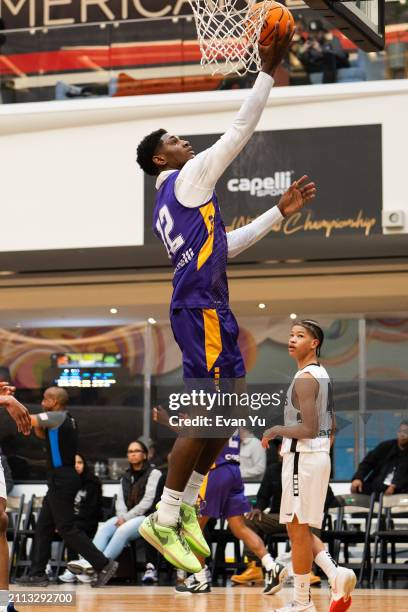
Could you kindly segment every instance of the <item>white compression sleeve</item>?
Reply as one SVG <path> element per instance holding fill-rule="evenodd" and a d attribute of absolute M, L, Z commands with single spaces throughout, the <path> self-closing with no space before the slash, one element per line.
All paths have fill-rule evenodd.
<path fill-rule="evenodd" d="M 210 200 L 217 181 L 229 165 L 241 151 L 247 143 L 254 131 L 268 99 L 274 81 L 272 77 L 264 72 L 260 72 L 252 89 L 240 109 L 231 126 L 215 144 L 187 162 L 181 170 L 175 184 L 175 194 L 179 202 L 188 207 L 194 208 L 202 205 Z"/>
<path fill-rule="evenodd" d="M 247 225 L 227 233 L 228 257 L 232 258 L 244 251 L 264 237 L 272 228 L 275 224 L 283 219 L 283 217 L 277 205 L 264 213 Z"/>

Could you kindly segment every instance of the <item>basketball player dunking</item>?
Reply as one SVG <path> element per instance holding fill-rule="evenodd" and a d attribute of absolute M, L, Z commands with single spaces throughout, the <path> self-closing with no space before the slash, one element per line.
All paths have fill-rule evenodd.
<path fill-rule="evenodd" d="M 182 352 L 184 379 L 234 379 L 239 387 L 245 376 L 244 363 L 237 344 L 238 326 L 229 306 L 226 270 L 227 258 L 237 255 L 266 235 L 277 221 L 301 209 L 306 202 L 314 198 L 316 190 L 313 183 L 306 184 L 307 176 L 295 182 L 282 197 L 278 205 L 267 211 L 247 226 L 226 234 L 214 189 L 217 181 L 248 141 L 254 131 L 273 85 L 273 75 L 287 51 L 293 32 L 288 25 L 285 37 L 279 40 L 277 26 L 271 46 L 260 46 L 262 69 L 251 91 L 230 128 L 214 145 L 196 156 L 189 142 L 160 129 L 148 135 L 138 146 L 137 161 L 146 173 L 157 177 L 156 186 L 158 191 L 153 216 L 153 229 L 166 248 L 174 266 L 173 291 L 170 316 L 174 336 Z M 217 439 L 205 437 L 178 437 L 170 455 L 168 475 L 157 513 L 147 517 L 140 527 L 140 534 L 161 552 L 169 562 L 189 572 L 197 572 L 202 568 L 193 552 L 208 557 L 209 551 L 196 518 L 194 505 L 204 478 L 229 436 Z"/>
<path fill-rule="evenodd" d="M 328 373 L 318 360 L 324 337 L 323 331 L 315 321 L 304 320 L 295 323 L 291 330 L 289 342 L 289 354 L 296 360 L 298 368 L 286 395 L 285 416 L 285 426 L 276 426 L 264 432 L 262 443 L 266 449 L 270 441 L 278 436 L 283 436 L 282 451 L 283 460 L 282 475 L 282 494 L 279 523 L 286 524 L 292 547 L 292 559 L 294 574 L 294 602 L 288 606 L 281 608 L 276 612 L 317 612 L 310 597 L 310 576 L 313 560 L 327 576 L 332 590 L 330 612 L 344 612 L 350 608 L 352 602 L 350 594 L 357 582 L 353 570 L 338 567 L 326 551 L 323 542 L 311 532 L 311 528 L 321 529 L 331 467 L 330 451 L 335 425 L 332 401 L 332 386 Z"/>

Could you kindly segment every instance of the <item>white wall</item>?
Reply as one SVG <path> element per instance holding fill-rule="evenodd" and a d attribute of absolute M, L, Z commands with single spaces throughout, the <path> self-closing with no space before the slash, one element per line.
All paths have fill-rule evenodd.
<path fill-rule="evenodd" d="M 39 497 L 45 496 L 48 488 L 46 484 L 19 484 L 14 486 L 10 493 L 9 497 L 17 497 L 23 494 L 28 498 L 33 494 Z M 337 482 L 331 484 L 333 490 L 336 495 L 347 494 L 350 490 L 350 482 Z M 119 489 L 119 484 L 113 483 L 103 484 L 103 496 L 112 496 L 118 493 Z M 260 483 L 245 483 L 245 495 L 249 496 L 256 495 L 259 488 Z"/>
<path fill-rule="evenodd" d="M 39 103 L 0 106 L 1 205 L 3 217 L 11 231 L 2 231 L 0 250 L 5 251 L 143 245 L 143 177 L 135 162 L 135 146 L 145 134 L 161 126 L 177 134 L 197 134 L 223 132 L 245 96 L 245 90 L 181 94 Z M 406 184 L 408 129 L 408 80 L 398 80 L 284 88 L 273 90 L 258 127 L 263 130 L 354 125 L 381 123 L 383 127 L 383 200 L 385 209 L 406 211 L 404 232 L 408 232 L 408 201 Z"/>

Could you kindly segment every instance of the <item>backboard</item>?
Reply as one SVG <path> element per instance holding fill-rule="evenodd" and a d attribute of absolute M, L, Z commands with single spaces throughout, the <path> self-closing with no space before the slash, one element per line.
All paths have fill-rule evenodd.
<path fill-rule="evenodd" d="M 384 17 L 385 0 L 353 0 L 349 1 L 337 0 L 305 0 L 306 4 L 317 12 L 336 28 L 340 30 L 345 36 L 354 42 L 357 46 L 365 51 L 371 51 L 382 50 L 385 44 Z"/>

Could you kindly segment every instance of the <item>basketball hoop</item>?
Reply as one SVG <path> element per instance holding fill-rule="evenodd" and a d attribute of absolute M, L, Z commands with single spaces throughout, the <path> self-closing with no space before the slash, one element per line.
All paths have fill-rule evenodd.
<path fill-rule="evenodd" d="M 257 43 L 264 20 L 271 3 L 266 1 L 252 8 L 258 0 L 189 0 L 194 16 L 202 58 L 201 63 L 202 67 L 213 66 L 212 74 L 220 72 L 227 74 L 235 73 L 241 76 L 250 72 L 259 72 L 261 65 Z"/>

